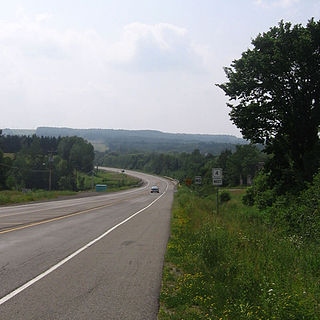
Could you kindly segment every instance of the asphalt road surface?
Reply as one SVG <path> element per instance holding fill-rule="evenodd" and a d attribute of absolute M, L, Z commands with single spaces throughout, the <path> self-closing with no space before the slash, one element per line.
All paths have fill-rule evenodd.
<path fill-rule="evenodd" d="M 174 183 L 169 180 L 144 174 L 127 171 L 127 173 L 141 178 L 146 182 L 142 187 L 125 191 L 90 197 L 4 207 L 0 207 L 0 319 L 28 320 L 75 319 L 118 319 L 151 320 L 157 318 L 163 261 L 169 234 Z M 150 193 L 152 184 L 160 187 L 160 194 Z"/>

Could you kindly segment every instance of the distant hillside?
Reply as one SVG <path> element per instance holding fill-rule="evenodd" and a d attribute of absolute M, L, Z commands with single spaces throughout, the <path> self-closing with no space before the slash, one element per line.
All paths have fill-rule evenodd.
<path fill-rule="evenodd" d="M 5 135 L 23 135 L 30 136 L 36 133 L 36 130 L 28 129 L 11 129 L 5 128 L 7 129 L 2 129 L 2 133 Z"/>
<path fill-rule="evenodd" d="M 79 136 L 91 142 L 102 150 L 104 145 L 108 151 L 129 152 L 141 152 L 145 151 L 152 152 L 191 152 L 195 149 L 199 149 L 202 152 L 209 152 L 213 154 L 220 154 L 222 150 L 229 149 L 234 150 L 236 144 L 247 144 L 246 140 L 230 135 L 189 134 L 180 134 L 168 133 L 152 130 L 125 130 L 103 129 L 78 129 L 50 127 L 40 127 L 35 130 L 18 130 L 4 129 L 2 133 L 11 135 L 14 134 L 35 134 L 39 136 Z"/>

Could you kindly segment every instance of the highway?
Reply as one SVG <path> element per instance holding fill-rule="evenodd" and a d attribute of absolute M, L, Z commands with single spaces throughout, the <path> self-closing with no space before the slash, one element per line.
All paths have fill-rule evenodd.
<path fill-rule="evenodd" d="M 144 180 L 144 186 L 135 189 L 89 197 L 12 206 L 0 207 L 0 319 L 34 319 L 123 319 L 157 319 L 163 261 L 170 230 L 171 207 L 175 185 L 169 180 L 137 172 L 127 171 L 126 173 L 136 176 Z M 150 193 L 151 185 L 157 185 L 161 189 L 159 194 Z"/>

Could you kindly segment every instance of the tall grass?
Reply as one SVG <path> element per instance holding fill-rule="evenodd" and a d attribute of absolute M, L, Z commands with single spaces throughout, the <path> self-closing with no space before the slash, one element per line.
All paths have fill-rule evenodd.
<path fill-rule="evenodd" d="M 139 186 L 141 182 L 140 179 L 118 172 L 113 172 L 102 170 L 98 170 L 93 177 L 93 188 L 97 184 L 107 184 L 107 191 L 113 191 L 122 190 L 134 187 Z M 80 173 L 78 176 L 78 187 L 83 190 L 88 190 L 92 189 L 92 176 Z M 83 181 L 80 184 L 79 181 Z"/>
<path fill-rule="evenodd" d="M 33 201 L 50 199 L 54 199 L 60 196 L 73 195 L 78 193 L 74 191 L 57 191 L 35 190 L 29 190 L 25 192 L 19 191 L 9 190 L 4 191 L 0 191 L 0 205 L 29 202 Z M 135 187 L 140 185 L 141 180 L 121 173 L 112 172 L 108 172 L 100 170 L 94 175 L 93 186 L 97 184 L 107 184 L 107 192 L 122 190 Z M 77 185 L 79 190 L 85 191 L 92 190 L 92 176 L 80 173 L 79 172 L 78 177 Z"/>
<path fill-rule="evenodd" d="M 43 190 L 31 191 L 31 190 L 27 192 L 17 191 L 7 190 L 9 191 L 0 191 L 0 205 L 8 204 L 21 203 L 40 200 L 50 199 L 54 199 L 60 196 L 72 195 L 76 194 L 76 192 L 70 191 L 49 191 Z"/>
<path fill-rule="evenodd" d="M 215 195 L 200 197 L 186 188 L 181 188 L 175 198 L 173 209 L 172 232 L 168 245 L 163 276 L 163 282 L 160 300 L 161 305 L 159 313 L 159 320 L 170 319 L 292 319 L 320 319 L 320 247 L 311 243 L 305 243 L 297 236 L 287 236 L 275 228 L 271 228 L 264 224 L 255 208 L 244 206 L 241 201 L 242 192 L 231 192 L 231 200 L 222 204 L 218 215 L 216 211 Z"/>

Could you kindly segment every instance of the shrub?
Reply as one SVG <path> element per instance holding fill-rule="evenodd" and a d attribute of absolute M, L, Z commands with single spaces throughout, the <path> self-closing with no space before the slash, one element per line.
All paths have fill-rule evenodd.
<path fill-rule="evenodd" d="M 222 202 L 226 202 L 230 200 L 231 198 L 230 193 L 226 191 L 222 191 L 220 194 L 220 201 Z"/>
<path fill-rule="evenodd" d="M 242 199 L 243 204 L 251 206 L 255 204 L 259 209 L 265 209 L 272 206 L 276 199 L 276 192 L 275 188 L 270 188 L 269 178 L 269 174 L 262 171 L 255 177 L 253 186 L 248 188 L 246 193 Z"/>
<path fill-rule="evenodd" d="M 319 199 L 320 191 L 320 171 L 314 178 L 313 182 L 307 189 L 303 191 L 296 197 L 288 195 L 279 197 L 270 210 L 271 217 L 276 223 L 286 227 L 289 232 L 297 234 L 308 240 L 319 241 L 320 237 L 320 197 Z"/>
<path fill-rule="evenodd" d="M 254 201 L 255 195 L 254 189 L 251 185 L 251 187 L 247 188 L 246 193 L 242 198 L 242 202 L 243 204 L 248 206 L 252 206 L 254 205 Z"/>

